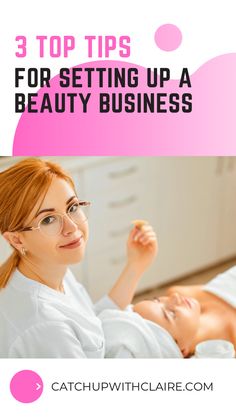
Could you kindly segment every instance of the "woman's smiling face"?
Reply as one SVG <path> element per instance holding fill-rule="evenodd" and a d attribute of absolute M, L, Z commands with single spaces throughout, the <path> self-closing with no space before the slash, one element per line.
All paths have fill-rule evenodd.
<path fill-rule="evenodd" d="M 176 341 L 182 351 L 184 356 L 188 356 L 188 351 L 192 344 L 198 330 L 200 319 L 200 314 L 201 310 L 199 302 L 193 298 L 185 297 L 177 293 L 173 293 L 172 295 L 153 299 L 152 301 L 143 301 L 135 304 L 133 310 L 146 319 L 150 320 L 158 324 L 169 332 Z"/>
<path fill-rule="evenodd" d="M 19 236 L 23 246 L 27 252 L 26 256 L 36 263 L 55 264 L 65 265 L 77 263 L 83 258 L 86 244 L 88 237 L 88 224 L 87 220 L 78 224 L 73 221 L 68 215 L 69 211 L 71 214 L 79 210 L 78 205 L 79 201 L 74 190 L 69 183 L 62 179 L 55 177 L 52 182 L 42 202 L 39 200 L 35 206 L 28 219 L 25 223 L 25 227 L 31 226 L 36 228 L 41 220 L 43 228 L 42 230 L 25 231 L 17 233 Z M 54 214 L 57 213 L 63 214 L 63 219 L 61 231 L 57 234 L 48 236 L 45 232 L 50 224 L 55 221 Z"/>

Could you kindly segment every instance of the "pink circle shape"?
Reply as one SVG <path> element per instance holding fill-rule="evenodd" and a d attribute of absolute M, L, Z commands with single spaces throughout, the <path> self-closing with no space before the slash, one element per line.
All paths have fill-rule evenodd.
<path fill-rule="evenodd" d="M 182 34 L 180 30 L 176 25 L 170 24 L 164 24 L 157 29 L 155 33 L 155 41 L 158 47 L 163 50 L 166 51 L 172 51 L 177 49 L 180 45 L 182 41 Z"/>
<path fill-rule="evenodd" d="M 10 390 L 13 397 L 18 401 L 22 403 L 31 403 L 37 400 L 41 395 L 43 391 L 43 382 L 41 378 L 38 374 L 33 371 L 29 370 L 22 370 L 14 375 L 10 383 Z"/>

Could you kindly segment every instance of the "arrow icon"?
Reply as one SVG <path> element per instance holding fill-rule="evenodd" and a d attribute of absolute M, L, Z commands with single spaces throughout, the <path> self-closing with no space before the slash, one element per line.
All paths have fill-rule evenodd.
<path fill-rule="evenodd" d="M 40 376 L 35 372 L 31 370 L 23 370 L 16 373 L 12 378 L 10 384 L 10 390 L 13 397 L 18 401 L 22 403 L 31 403 L 37 400 L 42 394 L 44 385 L 42 380 Z"/>

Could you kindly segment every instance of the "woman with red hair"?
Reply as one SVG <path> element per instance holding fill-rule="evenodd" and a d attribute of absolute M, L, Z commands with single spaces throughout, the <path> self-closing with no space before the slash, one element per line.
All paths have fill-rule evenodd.
<path fill-rule="evenodd" d="M 127 262 L 120 276 L 108 295 L 94 305 L 82 285 L 75 279 L 68 266 L 79 262 L 83 259 L 89 232 L 87 218 L 87 209 L 90 203 L 79 199 L 72 179 L 60 166 L 52 162 L 34 158 L 28 158 L 17 163 L 0 174 L 0 232 L 13 249 L 12 254 L 0 268 L 0 357 L 11 358 L 23 357 L 28 358 L 56 357 L 83 358 L 102 358 L 105 354 L 104 335 L 101 322 L 98 316 L 104 309 L 122 310 L 131 302 L 139 280 L 154 258 L 157 252 L 157 243 L 155 234 L 148 224 L 141 230 L 134 226 L 130 233 L 127 244 Z"/>

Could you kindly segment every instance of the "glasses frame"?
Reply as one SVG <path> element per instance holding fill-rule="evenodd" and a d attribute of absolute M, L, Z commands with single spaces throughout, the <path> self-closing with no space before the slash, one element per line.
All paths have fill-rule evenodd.
<path fill-rule="evenodd" d="M 41 223 L 44 218 L 46 218 L 51 215 L 58 215 L 62 216 L 62 219 L 66 216 L 73 222 L 76 224 L 72 218 L 71 218 L 67 212 L 65 213 L 59 212 L 55 212 L 48 215 L 45 215 L 38 223 L 37 227 L 30 226 L 24 227 L 21 229 L 17 230 L 18 232 L 31 231 L 38 230 L 42 232 L 42 234 L 46 235 L 42 230 L 40 226 Z M 91 204 L 91 202 L 89 201 L 78 201 L 79 207 L 89 207 Z M 61 229 L 55 236 L 59 235 L 61 233 L 63 226 L 63 222 L 62 225 Z M 75 206 L 75 202 L 68 207 L 68 211 L 74 204 Z M 87 217 L 84 221 L 85 222 L 87 221 Z M 79 225 L 78 223 L 77 225 Z"/>

